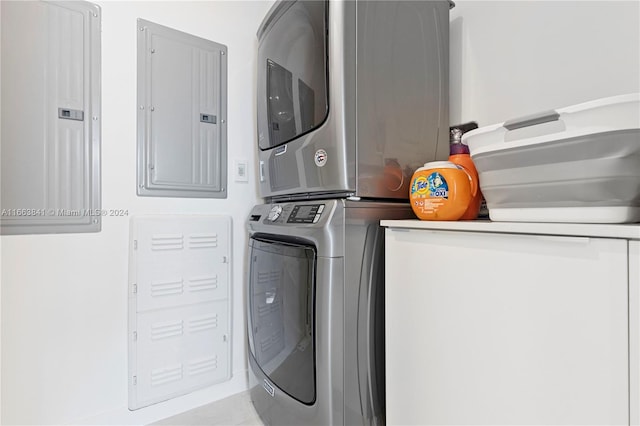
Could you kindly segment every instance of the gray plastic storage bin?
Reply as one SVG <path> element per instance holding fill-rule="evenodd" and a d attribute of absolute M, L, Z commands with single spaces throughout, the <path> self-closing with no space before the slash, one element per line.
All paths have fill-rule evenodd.
<path fill-rule="evenodd" d="M 472 158 L 479 173 L 480 185 L 487 202 L 491 220 L 504 221 L 607 223 L 640 222 L 640 94 L 636 93 L 597 100 L 474 130 L 464 135 L 463 140 L 468 144 Z"/>

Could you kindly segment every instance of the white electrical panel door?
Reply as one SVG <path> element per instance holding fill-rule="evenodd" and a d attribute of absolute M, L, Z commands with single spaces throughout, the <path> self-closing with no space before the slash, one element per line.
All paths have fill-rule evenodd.
<path fill-rule="evenodd" d="M 101 226 L 100 205 L 100 51 L 101 15 L 99 6 L 86 2 L 7 1 L 2 3 L 1 23 L 2 79 L 1 107 L 2 113 L 1 140 L 1 208 L 0 227 L 3 234 L 21 234 L 99 231 Z"/>
<path fill-rule="evenodd" d="M 225 198 L 227 178 L 226 137 L 226 85 L 227 75 L 226 46 L 147 21 L 138 19 L 138 195 L 188 197 Z"/>
<path fill-rule="evenodd" d="M 227 216 L 185 216 L 139 216 L 132 219 L 130 250 L 129 321 L 129 409 L 136 409 L 186 393 L 230 378 L 230 253 L 231 219 Z"/>
<path fill-rule="evenodd" d="M 561 425 L 594 424 L 629 424 L 628 266 L 627 241 L 614 239 L 386 229 L 386 412 L 388 424 Z"/>

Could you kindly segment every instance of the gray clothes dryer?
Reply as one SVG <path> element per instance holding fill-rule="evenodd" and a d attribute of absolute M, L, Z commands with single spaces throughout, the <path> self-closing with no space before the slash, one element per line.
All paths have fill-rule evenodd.
<path fill-rule="evenodd" d="M 332 199 L 256 205 L 249 216 L 249 284 L 246 292 L 251 398 L 258 413 L 264 422 L 271 425 L 333 425 L 384 424 L 384 233 L 378 222 L 382 219 L 404 219 L 414 217 L 407 204 L 354 201 Z"/>
<path fill-rule="evenodd" d="M 278 0 L 266 15 L 258 31 L 258 49 L 256 81 L 259 192 L 263 198 L 286 201 L 308 195 L 325 198 L 407 199 L 412 173 L 426 162 L 446 159 L 449 153 L 449 9 L 453 3 L 446 0 L 419 1 L 381 0 L 370 1 L 336 0 Z"/>

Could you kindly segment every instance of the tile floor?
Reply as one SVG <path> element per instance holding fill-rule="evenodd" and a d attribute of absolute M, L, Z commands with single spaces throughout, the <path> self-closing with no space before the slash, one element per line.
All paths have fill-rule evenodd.
<path fill-rule="evenodd" d="M 156 425 L 195 426 L 199 425 L 216 426 L 263 426 L 250 401 L 248 391 L 246 391 L 215 402 L 160 421 L 152 424 Z"/>

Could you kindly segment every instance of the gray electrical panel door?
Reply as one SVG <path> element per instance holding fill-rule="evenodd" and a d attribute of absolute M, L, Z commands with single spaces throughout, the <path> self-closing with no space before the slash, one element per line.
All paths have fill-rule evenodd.
<path fill-rule="evenodd" d="M 1 103 L 2 117 L 0 155 L 1 159 L 0 228 L 2 234 L 30 234 L 99 231 L 101 226 L 100 205 L 100 38 L 101 15 L 99 6 L 86 2 L 3 1 L 1 5 Z"/>
<path fill-rule="evenodd" d="M 138 19 L 138 101 L 137 194 L 143 196 L 226 198 L 227 168 L 226 128 L 227 74 L 226 46 L 147 21 Z"/>

